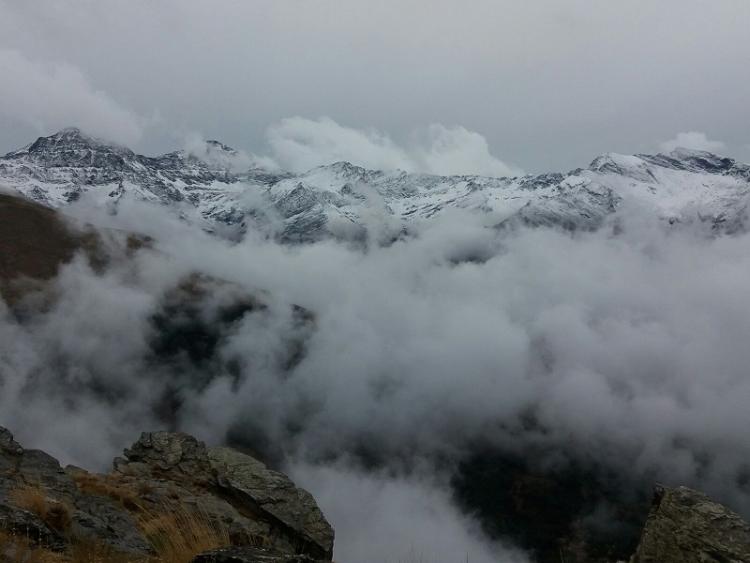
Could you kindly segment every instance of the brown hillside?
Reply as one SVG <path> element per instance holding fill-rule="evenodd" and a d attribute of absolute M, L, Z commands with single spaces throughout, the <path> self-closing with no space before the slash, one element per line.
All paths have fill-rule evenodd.
<path fill-rule="evenodd" d="M 90 258 L 95 256 L 99 238 L 91 231 L 79 231 L 67 222 L 63 216 L 54 210 L 12 195 L 0 194 L 0 294 L 9 303 L 16 301 L 28 285 L 24 280 L 47 280 L 55 276 L 61 265 L 70 261 L 79 250 L 85 251 Z"/>

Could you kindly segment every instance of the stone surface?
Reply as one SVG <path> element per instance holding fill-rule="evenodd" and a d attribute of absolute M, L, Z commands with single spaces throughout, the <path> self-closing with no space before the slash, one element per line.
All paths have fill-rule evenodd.
<path fill-rule="evenodd" d="M 115 470 L 126 475 L 138 475 L 188 484 L 201 485 L 210 485 L 214 480 L 212 467 L 209 461 L 205 444 L 186 434 L 163 432 L 142 433 L 139 440 L 124 452 L 125 459 L 117 458 L 114 463 Z"/>
<path fill-rule="evenodd" d="M 214 448 L 209 451 L 210 459 L 218 478 L 219 485 L 236 497 L 253 504 L 284 526 L 290 528 L 304 543 L 298 546 L 300 550 L 321 558 L 332 556 L 334 537 L 333 531 L 310 493 L 295 486 L 290 479 L 281 473 L 269 469 L 262 463 L 249 456 L 228 448 Z"/>
<path fill-rule="evenodd" d="M 23 453 L 23 449 L 14 439 L 13 435 L 7 429 L 0 427 L 0 449 L 3 453 L 15 455 L 19 455 Z"/>
<path fill-rule="evenodd" d="M 658 486 L 655 492 L 653 505 L 645 525 L 639 545 L 630 563 L 750 563 L 750 526 L 741 517 L 724 506 L 711 500 L 705 495 L 686 487 L 670 488 Z"/>
<path fill-rule="evenodd" d="M 191 563 L 315 563 L 316 560 L 304 555 L 293 555 L 285 554 L 263 548 L 255 547 L 233 547 L 214 550 L 198 555 Z"/>
<path fill-rule="evenodd" d="M 71 527 L 71 536 L 101 542 L 120 552 L 143 554 L 152 552 L 151 547 L 137 526 L 136 518 L 110 498 L 97 495 L 78 495 L 75 502 L 75 511 L 73 515 Z"/>
<path fill-rule="evenodd" d="M 36 515 L 28 511 L 0 502 L 0 531 L 10 536 L 28 541 L 31 545 L 55 551 L 62 551 L 66 544 L 66 540 L 62 534 L 50 527 Z"/>
<path fill-rule="evenodd" d="M 309 493 L 297 487 L 283 474 L 270 470 L 260 461 L 229 448 L 207 449 L 203 443 L 186 434 L 165 432 L 146 433 L 115 462 L 115 472 L 125 478 L 149 483 L 151 493 L 143 499 L 154 505 L 167 502 L 171 495 L 220 520 L 228 527 L 235 544 L 254 544 L 260 540 L 269 543 L 278 551 L 294 554 L 306 554 L 319 559 L 332 559 L 334 532 Z"/>

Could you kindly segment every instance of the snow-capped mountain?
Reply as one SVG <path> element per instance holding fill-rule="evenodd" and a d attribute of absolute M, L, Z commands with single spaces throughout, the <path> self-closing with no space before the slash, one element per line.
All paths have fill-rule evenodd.
<path fill-rule="evenodd" d="M 124 198 L 135 198 L 170 206 L 189 220 L 200 222 L 202 226 L 235 236 L 255 227 L 286 242 L 307 242 L 330 235 L 355 240 L 369 233 L 388 241 L 417 224 L 456 208 L 476 213 L 489 226 L 513 224 L 548 225 L 572 229 L 596 229 L 608 217 L 631 206 L 672 223 L 700 223 L 717 232 L 737 232 L 747 228 L 750 197 L 750 166 L 709 153 L 679 149 L 668 154 L 626 156 L 612 153 L 597 157 L 588 168 L 567 172 L 507 178 L 472 176 L 439 176 L 392 171 L 369 170 L 344 162 L 318 167 L 298 175 L 255 168 L 237 170 L 238 152 L 216 141 L 207 141 L 202 151 L 178 151 L 155 157 L 140 156 L 127 148 L 92 138 L 71 127 L 0 157 L 0 185 L 13 189 L 30 199 L 52 207 L 61 207 L 85 196 L 114 207 Z"/>

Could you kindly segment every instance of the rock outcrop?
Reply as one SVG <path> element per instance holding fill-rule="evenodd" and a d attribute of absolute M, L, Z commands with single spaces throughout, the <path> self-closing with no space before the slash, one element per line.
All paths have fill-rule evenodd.
<path fill-rule="evenodd" d="M 115 459 L 115 471 L 125 483 L 146 483 L 152 490 L 144 499 L 155 505 L 166 503 L 176 493 L 185 502 L 199 507 L 204 512 L 225 522 L 235 543 L 240 544 L 264 543 L 272 545 L 287 553 L 304 554 L 320 559 L 331 559 L 333 546 L 333 530 L 308 492 L 298 488 L 283 474 L 270 470 L 260 461 L 228 448 L 208 448 L 191 436 L 179 433 L 158 432 L 145 434 L 129 449 L 125 451 L 125 457 Z"/>
<path fill-rule="evenodd" d="M 136 519 L 117 499 L 104 495 L 88 494 L 80 489 L 76 479 L 53 458 L 42 451 L 24 449 L 5 428 L 0 428 L 0 531 L 12 537 L 26 539 L 33 547 L 62 551 L 71 543 L 72 539 L 102 542 L 120 552 L 136 555 L 151 554 L 151 547 L 137 526 Z"/>
<path fill-rule="evenodd" d="M 738 515 L 722 505 L 711 500 L 706 495 L 686 487 L 670 488 L 658 486 L 655 492 L 653 505 L 645 525 L 637 550 L 630 563 L 750 563 L 750 526 Z"/>
<path fill-rule="evenodd" d="M 309 493 L 296 487 L 285 475 L 271 470 L 254 458 L 227 448 L 211 448 L 187 434 L 163 432 L 145 433 L 114 462 L 114 470 L 108 474 L 94 474 L 76 467 L 62 468 L 54 458 L 40 451 L 24 449 L 6 429 L 0 428 L 0 559 L 14 549 L 12 542 L 22 541 L 26 548 L 63 552 L 80 543 L 103 546 L 110 551 L 134 557 L 155 556 L 158 561 L 164 550 L 175 548 L 192 550 L 190 557 L 214 550 L 211 561 L 264 561 L 273 562 L 332 561 L 333 530 Z"/>

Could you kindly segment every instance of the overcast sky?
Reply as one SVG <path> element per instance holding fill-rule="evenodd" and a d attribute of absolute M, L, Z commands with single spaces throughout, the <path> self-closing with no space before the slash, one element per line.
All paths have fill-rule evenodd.
<path fill-rule="evenodd" d="M 0 0 L 0 154 L 66 125 L 77 125 L 150 154 L 179 148 L 191 134 L 218 139 L 249 152 L 279 156 L 272 146 L 280 131 L 318 147 L 347 143 L 355 129 L 376 145 L 435 153 L 435 145 L 469 142 L 463 167 L 482 160 L 480 170 L 565 170 L 586 164 L 600 152 L 653 152 L 682 140 L 750 161 L 750 37 L 750 3 L 746 0 L 630 0 L 626 1 L 576 0 L 241 0 L 127 0 L 36 0 L 32 2 Z M 289 129 L 289 117 L 301 117 L 304 128 Z M 331 138 L 331 123 L 341 126 Z"/>

